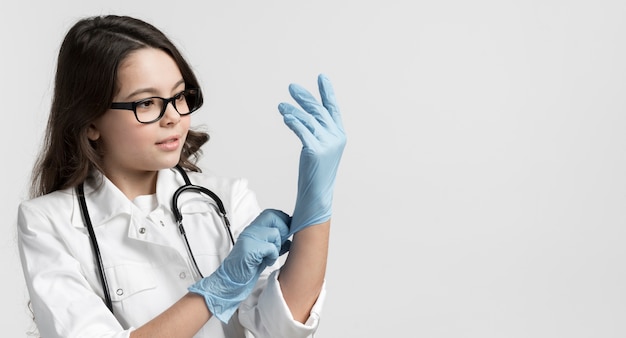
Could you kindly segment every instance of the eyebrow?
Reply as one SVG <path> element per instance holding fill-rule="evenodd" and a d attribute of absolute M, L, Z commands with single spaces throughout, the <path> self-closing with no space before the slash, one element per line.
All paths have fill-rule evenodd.
<path fill-rule="evenodd" d="M 125 98 L 129 99 L 139 94 L 145 93 L 148 94 L 152 95 L 156 95 L 157 91 L 154 87 L 151 87 L 147 88 L 142 88 L 134 91 Z M 180 79 L 180 80 L 176 82 L 172 88 L 172 90 L 173 90 L 185 82 L 184 79 Z"/>

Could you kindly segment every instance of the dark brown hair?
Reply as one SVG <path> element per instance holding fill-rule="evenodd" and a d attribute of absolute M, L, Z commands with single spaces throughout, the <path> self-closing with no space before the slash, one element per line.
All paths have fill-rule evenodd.
<path fill-rule="evenodd" d="M 109 15 L 84 18 L 73 25 L 67 33 L 61 45 L 58 57 L 52 105 L 46 130 L 42 152 L 34 167 L 31 196 L 35 197 L 65 188 L 72 187 L 85 180 L 91 171 L 95 169 L 102 171 L 96 143 L 88 140 L 87 131 L 91 123 L 109 109 L 117 88 L 117 71 L 120 64 L 130 53 L 139 49 L 150 47 L 162 50 L 171 56 L 177 64 L 187 88 L 200 86 L 190 67 L 173 43 L 159 30 L 150 24 L 138 19 L 124 16 Z M 204 132 L 189 130 L 187 138 L 183 147 L 179 164 L 187 170 L 201 171 L 195 164 L 201 152 L 200 147 L 209 140 L 209 135 Z"/>

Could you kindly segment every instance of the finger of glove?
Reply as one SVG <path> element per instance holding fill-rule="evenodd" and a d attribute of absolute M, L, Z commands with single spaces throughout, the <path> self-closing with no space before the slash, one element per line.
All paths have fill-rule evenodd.
<path fill-rule="evenodd" d="M 275 209 L 265 209 L 252 221 L 250 225 L 273 228 L 277 230 L 280 236 L 280 242 L 283 243 L 286 239 L 287 241 L 291 221 L 291 217 L 283 211 Z"/>
<path fill-rule="evenodd" d="M 330 81 L 326 75 L 320 74 L 318 77 L 318 86 L 323 105 L 327 110 L 337 126 L 340 130 L 344 131 L 343 124 L 341 114 L 337 104 L 334 89 Z"/>
<path fill-rule="evenodd" d="M 242 234 L 237 241 L 233 249 L 226 258 L 222 264 L 225 270 L 232 281 L 239 283 L 246 283 L 255 277 L 266 267 L 274 263 L 279 256 L 280 246 L 280 239 L 277 231 L 273 231 L 274 236 L 270 236 L 275 240 L 266 241 L 252 236 L 248 233 L 247 235 Z"/>
<path fill-rule="evenodd" d="M 278 251 L 282 243 L 282 238 L 280 232 L 277 228 L 273 227 L 266 227 L 259 225 L 253 226 L 251 225 L 249 230 L 241 233 L 237 241 L 244 241 L 248 240 L 252 241 L 251 245 L 256 242 L 265 243 L 272 243 Z"/>
<path fill-rule="evenodd" d="M 280 210 L 274 209 L 266 209 L 256 218 L 263 218 L 270 226 L 275 228 L 279 231 L 281 239 L 281 243 L 283 243 L 288 239 L 291 220 L 291 216 L 284 212 Z"/>
<path fill-rule="evenodd" d="M 332 118 L 330 114 L 326 108 L 307 90 L 303 87 L 297 84 L 289 84 L 289 91 L 292 97 L 298 104 L 301 107 L 308 113 L 312 115 L 322 126 L 335 125 L 332 122 Z"/>
<path fill-rule="evenodd" d="M 251 254 L 247 256 L 249 265 L 252 268 L 257 268 L 259 274 L 266 267 L 274 264 L 279 257 L 280 247 L 280 243 L 277 247 L 276 244 L 272 242 L 258 241 L 255 250 Z"/>
<path fill-rule="evenodd" d="M 277 250 L 279 250 L 283 241 L 283 233 L 287 231 L 288 233 L 288 228 L 281 219 L 274 214 L 267 212 L 263 212 L 249 225 L 244 230 L 239 236 L 238 242 L 247 240 L 248 238 L 255 241 L 260 241 L 274 244 Z"/>
<path fill-rule="evenodd" d="M 304 147 L 315 148 L 318 142 L 318 139 L 315 135 L 316 131 L 315 127 L 309 122 L 312 122 L 309 115 L 308 119 L 306 115 L 301 114 L 300 110 L 286 103 L 281 103 L 279 106 L 279 110 L 283 116 L 283 121 L 296 135 L 300 140 Z"/>

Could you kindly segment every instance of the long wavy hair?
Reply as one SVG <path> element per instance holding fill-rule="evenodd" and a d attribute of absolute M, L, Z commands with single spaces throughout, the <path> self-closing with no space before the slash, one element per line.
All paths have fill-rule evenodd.
<path fill-rule="evenodd" d="M 139 49 L 148 47 L 160 49 L 172 57 L 177 64 L 187 88 L 199 87 L 198 81 L 191 68 L 174 44 L 162 32 L 152 25 L 139 19 L 125 16 L 109 15 L 84 18 L 75 23 L 66 34 L 59 51 L 52 104 L 41 153 L 33 169 L 30 193 L 32 197 L 40 196 L 55 191 L 75 186 L 86 179 L 94 168 L 103 172 L 96 142 L 88 140 L 87 133 L 90 124 L 108 110 L 117 90 L 117 77 L 118 67 L 129 54 Z M 209 140 L 209 134 L 200 131 L 189 130 L 178 164 L 190 171 L 200 171 L 196 164 L 201 152 L 200 147 Z"/>

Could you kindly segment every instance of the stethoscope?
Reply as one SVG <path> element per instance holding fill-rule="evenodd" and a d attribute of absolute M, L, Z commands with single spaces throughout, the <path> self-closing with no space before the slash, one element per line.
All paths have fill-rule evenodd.
<path fill-rule="evenodd" d="M 179 231 L 184 239 L 185 245 L 197 273 L 204 278 L 197 264 L 186 235 L 182 220 L 183 216 L 178 206 L 178 198 L 183 192 L 190 191 L 194 191 L 202 193 L 210 197 L 217 204 L 218 212 L 222 220 L 232 245 L 235 243 L 234 239 L 224 205 L 219 197 L 210 190 L 204 187 L 192 184 L 187 174 L 183 168 L 178 165 L 175 168 L 180 172 L 184 179 L 185 184 L 177 189 L 174 193 L 172 199 L 172 210 L 174 214 Z M 98 244 L 88 211 L 84 194 L 83 182 L 76 187 L 76 191 L 84 222 L 87 227 L 92 248 L 98 265 L 99 275 L 103 288 L 105 302 L 110 311 L 113 312 L 112 302 Z"/>

